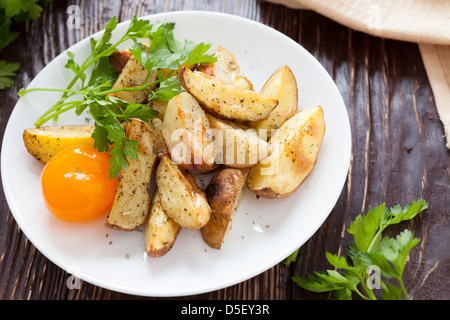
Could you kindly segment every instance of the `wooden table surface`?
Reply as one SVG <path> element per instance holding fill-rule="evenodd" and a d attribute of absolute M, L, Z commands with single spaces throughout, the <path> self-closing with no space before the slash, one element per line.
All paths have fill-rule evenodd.
<path fill-rule="evenodd" d="M 340 197 L 331 213 L 321 227 L 301 248 L 296 262 L 287 267 L 281 263 L 255 277 L 233 286 L 216 291 L 177 299 L 274 299 L 283 300 L 326 299 L 327 295 L 308 292 L 294 284 L 290 277 L 331 268 L 325 257 L 325 251 L 335 253 L 345 250 L 352 238 L 345 230 L 357 215 L 384 202 L 389 206 L 397 203 L 406 204 L 418 198 L 425 199 L 431 207 L 426 212 L 397 228 L 410 228 L 422 240 L 411 252 L 404 277 L 406 288 L 413 300 L 450 299 L 450 228 L 448 151 L 445 146 L 443 127 L 436 110 L 435 103 L 418 48 L 416 44 L 378 38 L 351 30 L 311 11 L 295 10 L 261 1 L 249 0 L 194 1 L 156 0 L 141 1 L 135 0 L 70 1 L 56 0 L 46 9 L 40 20 L 20 26 L 21 37 L 1 53 L 0 59 L 20 62 L 22 66 L 16 78 L 15 86 L 0 92 L 0 126 L 1 138 L 17 99 L 16 92 L 28 84 L 42 68 L 60 53 L 80 40 L 104 28 L 107 21 L 115 15 L 121 22 L 129 19 L 134 15 L 140 16 L 167 11 L 182 10 L 204 10 L 230 13 L 261 22 L 287 35 L 305 48 L 320 62 L 333 78 L 344 99 L 351 125 L 353 149 L 348 176 Z M 35 299 L 81 300 L 90 299 L 156 299 L 133 296 L 107 290 L 83 281 L 80 289 L 71 290 L 65 285 L 69 275 L 50 261 L 33 246 L 17 225 L 10 211 L 3 192 L 0 192 L 0 300 Z M 74 4 L 80 6 L 82 29 L 67 29 L 67 7 Z"/>

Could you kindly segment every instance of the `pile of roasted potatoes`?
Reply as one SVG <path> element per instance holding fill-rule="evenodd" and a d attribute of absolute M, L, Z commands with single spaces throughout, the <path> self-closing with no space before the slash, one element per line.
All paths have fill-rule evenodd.
<path fill-rule="evenodd" d="M 146 92 L 132 91 L 114 93 L 118 97 L 128 101 L 146 103 L 160 114 L 147 123 L 133 118 L 126 126 L 126 136 L 138 141 L 139 154 L 136 159 L 131 159 L 128 168 L 119 173 L 116 196 L 106 220 L 107 227 L 128 231 L 145 227 L 145 246 L 147 254 L 152 257 L 162 257 L 172 248 L 181 229 L 199 229 L 204 240 L 211 248 L 220 249 L 233 223 L 233 217 L 238 208 L 246 188 L 263 198 L 277 199 L 291 196 L 313 170 L 325 132 L 324 112 L 320 106 L 305 108 L 298 111 L 298 90 L 296 80 L 289 66 L 282 66 L 270 76 L 259 93 L 254 90 L 251 81 L 241 74 L 239 64 L 234 54 L 220 45 L 214 51 L 217 58 L 216 63 L 182 67 L 174 76 L 178 76 L 185 91 L 168 101 L 148 101 Z M 94 127 L 90 125 L 69 125 L 26 129 L 23 135 L 25 146 L 31 155 L 44 164 L 66 147 L 81 144 L 93 145 L 92 132 Z M 118 51 L 111 58 L 111 63 L 120 73 L 115 86 L 138 86 L 146 79 L 150 79 L 133 56 L 125 51 Z M 196 183 L 198 175 L 212 175 L 209 184 L 202 188 Z M 152 178 L 156 183 L 156 190 L 151 194 L 151 188 Z"/>

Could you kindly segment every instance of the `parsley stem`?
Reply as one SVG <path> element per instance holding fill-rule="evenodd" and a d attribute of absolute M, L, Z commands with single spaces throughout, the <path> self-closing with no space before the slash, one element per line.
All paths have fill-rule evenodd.
<path fill-rule="evenodd" d="M 366 298 L 369 300 L 377 300 L 372 290 L 366 286 L 365 282 L 363 277 L 359 274 L 358 277 L 363 288 L 368 297 Z M 366 272 L 366 269 L 364 269 L 364 272 Z"/>
<path fill-rule="evenodd" d="M 106 50 L 104 51 L 99 54 L 98 54 L 93 50 L 90 55 L 83 63 L 80 68 L 79 72 L 75 74 L 75 77 L 74 77 L 66 88 L 60 100 L 63 100 L 67 98 L 67 94 L 79 79 L 82 74 L 93 64 L 97 62 L 101 57 L 109 55 L 109 54 L 104 53 L 109 51 Z M 126 33 L 116 44 L 111 47 L 115 48 L 123 42 L 127 40 L 128 40 L 128 36 Z"/>
<path fill-rule="evenodd" d="M 376 243 L 378 243 L 379 238 L 380 239 L 382 231 L 384 230 L 384 228 L 380 228 L 377 233 L 372 240 L 367 250 L 367 253 L 370 253 L 374 247 Z"/>
<path fill-rule="evenodd" d="M 35 123 L 35 126 L 38 127 L 42 126 L 45 123 L 52 118 L 54 118 L 54 114 L 63 107 L 69 105 L 76 104 L 74 103 L 78 103 L 81 101 L 72 101 L 64 103 L 61 103 L 64 101 L 60 100 L 51 107 L 43 114 L 38 119 Z M 51 114 L 51 116 L 47 115 Z"/>
<path fill-rule="evenodd" d="M 356 293 L 362 298 L 365 300 L 369 300 L 371 299 L 361 293 L 357 288 L 353 288 Z"/>
<path fill-rule="evenodd" d="M 68 105 L 77 104 L 81 103 L 81 101 L 73 101 L 62 103 L 66 99 L 75 94 L 84 94 L 84 92 L 80 90 L 62 89 L 40 88 L 34 88 L 25 90 L 21 93 L 25 94 L 29 92 L 36 91 L 64 92 L 66 95 L 59 100 L 43 114 L 41 116 L 35 123 L 35 127 L 39 127 L 48 121 L 53 118 L 57 118 L 58 115 L 73 108 L 74 106 L 68 108 L 60 109 L 63 107 Z M 99 93 L 99 95 L 105 96 L 111 93 L 125 91 L 135 91 L 142 90 L 148 87 L 159 83 L 162 80 L 158 80 L 153 82 L 144 84 L 137 87 L 123 87 L 104 91 Z M 67 95 L 69 92 L 72 95 Z"/>
<path fill-rule="evenodd" d="M 161 80 L 156 80 L 156 81 L 149 83 L 143 84 L 139 86 L 135 87 L 125 87 L 117 88 L 109 90 L 104 91 L 99 93 L 99 95 L 104 96 L 105 96 L 112 93 L 126 91 L 137 91 L 145 89 L 148 87 L 155 85 L 161 82 L 159 81 Z"/>
<path fill-rule="evenodd" d="M 55 92 L 59 92 L 79 94 L 83 94 L 83 91 L 78 90 L 64 89 L 46 88 L 32 88 L 23 91 L 22 94 L 24 94 L 35 91 L 40 91 Z"/>
<path fill-rule="evenodd" d="M 374 247 L 379 241 L 382 235 L 382 233 L 389 224 L 390 220 L 388 220 L 385 224 L 381 225 L 375 236 L 373 238 L 369 246 L 368 245 L 367 253 L 370 253 Z"/>

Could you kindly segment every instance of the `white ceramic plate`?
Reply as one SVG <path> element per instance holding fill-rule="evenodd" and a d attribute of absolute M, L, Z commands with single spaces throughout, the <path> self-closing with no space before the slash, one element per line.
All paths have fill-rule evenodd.
<path fill-rule="evenodd" d="M 110 230 L 104 226 L 105 218 L 82 224 L 67 223 L 59 220 L 46 211 L 40 192 L 40 176 L 43 166 L 29 155 L 23 145 L 22 134 L 24 129 L 32 127 L 34 122 L 60 95 L 52 93 L 30 93 L 19 100 L 11 115 L 4 137 L 1 158 L 2 181 L 8 203 L 16 221 L 29 240 L 50 260 L 79 279 L 111 290 L 135 295 L 165 297 L 197 294 L 216 290 L 239 283 L 259 274 L 279 263 L 308 240 L 314 234 L 331 212 L 342 190 L 349 167 L 351 147 L 351 132 L 346 108 L 336 86 L 326 71 L 306 50 L 286 36 L 262 24 L 236 16 L 211 12 L 170 12 L 144 17 L 152 22 L 167 21 L 176 22 L 175 34 L 178 40 L 187 39 L 224 46 L 235 54 L 240 64 L 242 73 L 253 82 L 255 90 L 259 90 L 271 74 L 282 65 L 288 65 L 293 71 L 298 83 L 300 108 L 322 105 L 325 114 L 326 132 L 315 169 L 305 182 L 291 197 L 281 200 L 258 199 L 247 189 L 235 219 L 234 224 L 221 250 L 210 249 L 203 241 L 199 230 L 182 230 L 172 250 L 166 256 L 156 259 L 144 256 L 144 232 L 127 232 Z M 28 87 L 64 87 L 70 80 L 71 73 L 63 67 L 67 59 L 64 51 L 38 74 Z M 86 57 L 90 49 L 88 38 L 69 48 L 79 59 Z M 67 114 L 61 119 L 61 123 L 83 123 L 86 119 Z M 114 34 L 116 38 L 125 31 L 128 22 L 120 24 Z M 77 285 L 70 277 L 66 285 Z"/>

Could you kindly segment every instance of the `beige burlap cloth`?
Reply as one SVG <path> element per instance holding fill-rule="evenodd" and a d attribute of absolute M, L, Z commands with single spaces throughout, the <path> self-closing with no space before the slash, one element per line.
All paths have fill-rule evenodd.
<path fill-rule="evenodd" d="M 373 35 L 386 38 L 418 43 L 422 58 L 433 93 L 438 113 L 443 124 L 448 148 L 450 148 L 450 0 L 266 0 L 273 3 L 282 4 L 293 9 L 308 9 L 316 12 L 353 29 Z"/>

